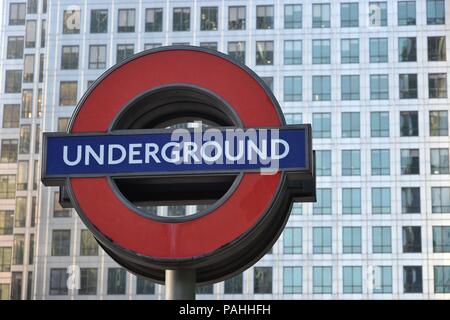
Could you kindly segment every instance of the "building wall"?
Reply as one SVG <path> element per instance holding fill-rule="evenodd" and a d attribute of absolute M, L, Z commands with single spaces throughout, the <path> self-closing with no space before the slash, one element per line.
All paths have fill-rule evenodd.
<path fill-rule="evenodd" d="M 35 75 L 33 83 L 24 83 L 23 88 L 33 89 L 34 99 L 31 118 L 20 118 L 20 124 L 31 124 L 31 141 L 35 141 L 36 125 L 40 124 L 44 131 L 58 131 L 58 118 L 70 118 L 76 104 L 60 106 L 60 81 L 77 81 L 77 99 L 87 90 L 89 81 L 93 81 L 117 61 L 117 45 L 132 44 L 134 53 L 144 50 L 147 44 L 170 45 L 176 43 L 199 44 L 216 41 L 218 50 L 227 53 L 229 42 L 245 41 L 245 63 L 262 77 L 273 77 L 273 90 L 289 120 L 313 124 L 313 130 L 318 131 L 313 114 L 329 113 L 331 117 L 330 137 L 313 139 L 314 150 L 329 150 L 331 154 L 330 175 L 317 177 L 317 188 L 331 190 L 331 214 L 318 214 L 311 204 L 301 204 L 301 214 L 292 214 L 288 226 L 302 228 L 301 253 L 286 254 L 283 235 L 268 254 L 254 266 L 272 268 L 272 293 L 256 294 L 254 285 L 259 273 L 253 267 L 243 273 L 243 294 L 224 294 L 224 283 L 214 285 L 214 294 L 200 294 L 199 298 L 347 299 L 376 299 L 448 298 L 448 294 L 435 293 L 435 266 L 450 266 L 450 253 L 435 253 L 433 249 L 433 226 L 450 226 L 450 213 L 432 213 L 432 187 L 450 187 L 448 174 L 432 174 L 430 167 L 430 148 L 449 149 L 449 136 L 430 136 L 429 112 L 439 110 L 448 111 L 449 98 L 429 99 L 428 76 L 435 73 L 450 74 L 450 49 L 449 41 L 450 5 L 445 2 L 445 24 L 427 25 L 427 1 L 416 1 L 416 25 L 398 26 L 398 1 L 387 1 L 387 26 L 373 26 L 370 22 L 381 15 L 368 1 L 330 1 L 330 28 L 313 28 L 313 8 L 311 2 L 274 0 L 226 1 L 201 0 L 189 1 L 136 1 L 74 0 L 68 5 L 63 1 L 49 0 L 47 13 L 42 13 L 40 0 L 38 14 L 26 14 L 26 20 L 47 20 L 46 47 L 40 49 L 41 23 L 37 23 L 36 48 L 24 48 L 26 54 L 35 54 Z M 24 258 L 28 256 L 30 234 L 34 234 L 37 243 L 33 267 L 25 259 L 23 265 L 12 265 L 12 271 L 21 272 L 24 280 L 31 270 L 34 274 L 31 299 L 158 299 L 164 297 L 164 287 L 156 285 L 155 294 L 136 295 L 136 277 L 127 272 L 125 293 L 117 295 L 108 294 L 108 268 L 118 267 L 100 248 L 98 256 L 80 256 L 80 232 L 86 228 L 72 211 L 70 217 L 58 218 L 54 215 L 54 198 L 58 188 L 33 187 L 33 161 L 39 159 L 39 153 L 20 154 L 18 160 L 29 160 L 28 188 L 14 195 L 27 197 L 26 228 L 14 228 L 13 234 L 25 234 Z M 79 295 L 76 290 L 68 290 L 67 294 L 50 294 L 51 270 L 70 266 L 98 268 L 96 295 Z M 402 214 L 402 187 L 420 187 L 420 214 Z M 422 266 L 422 293 L 404 293 L 404 266 Z M 421 226 L 421 253 L 404 253 L 402 227 Z M 343 254 L 343 227 L 361 227 L 361 253 Z M 373 227 L 390 226 L 391 253 L 373 253 Z M 321 266 L 332 267 L 331 293 L 321 294 L 314 292 L 314 269 Z M 70 251 L 66 256 L 52 256 L 52 230 L 70 230 Z M 388 38 L 388 63 L 374 63 L 370 61 L 369 38 Z M 428 61 L 427 37 L 446 36 L 446 61 Z M 401 174 L 401 149 L 419 149 L 419 174 Z M 372 188 L 390 188 L 390 213 L 373 214 Z M 314 228 L 331 227 L 331 253 L 321 254 L 314 253 Z M 8 21 L 10 4 L 25 1 L 9 0 L 3 3 L 3 19 L 0 38 L 5 44 L 8 36 L 25 34 L 25 26 L 9 26 Z M 228 6 L 246 6 L 246 30 L 228 30 Z M 389 174 L 372 175 L 371 152 L 379 149 L 389 150 Z M 329 101 L 316 101 L 313 91 L 313 76 L 331 76 L 331 96 Z M 389 98 L 381 100 L 371 98 L 371 75 L 388 74 Z M 342 75 L 360 75 L 359 100 L 342 99 Z M 302 40 L 302 56 L 300 65 L 285 65 L 284 42 L 290 40 Z M 372 137 L 371 112 L 388 112 L 389 135 L 385 137 Z M 89 32 L 92 9 L 108 9 L 108 32 L 96 34 Z M 285 29 L 285 4 L 302 4 L 302 27 L 298 29 Z M 416 37 L 417 61 L 399 62 L 399 38 Z M 283 284 L 287 277 L 284 267 L 301 267 L 301 293 L 287 294 Z M 417 99 L 400 98 L 400 74 L 417 74 Z M 179 7 L 190 7 L 190 31 L 173 32 L 173 9 Z M 358 3 L 358 27 L 341 27 L 341 3 Z M 217 31 L 200 31 L 201 7 L 218 7 Z M 342 39 L 359 39 L 359 63 L 342 63 Z M 401 114 L 405 111 L 418 111 L 418 136 L 402 136 Z M 162 32 L 145 32 L 145 12 L 146 8 L 162 8 Z M 330 62 L 322 64 L 313 63 L 313 41 L 319 39 L 330 40 Z M 96 69 L 89 68 L 89 45 L 106 44 L 106 62 L 104 68 Z M 118 32 L 118 9 L 135 9 L 135 31 L 128 33 Z M 64 10 L 74 10 L 80 8 L 80 33 L 63 34 Z M 261 5 L 274 5 L 273 27 L 263 30 L 257 29 L 257 7 Z M 78 69 L 62 70 L 62 46 L 79 46 Z M 0 83 L 5 83 L 5 70 L 23 69 L 23 59 L 6 59 L 6 45 L 0 47 Z M 343 157 L 344 150 L 358 150 L 360 155 L 360 174 L 351 176 L 342 173 L 347 164 Z M 301 101 L 287 101 L 284 79 L 291 76 L 301 77 Z M 257 65 L 258 41 L 273 41 L 273 65 Z M 355 214 L 344 214 L 344 194 L 348 188 L 360 189 L 360 208 L 354 207 Z M 359 113 L 359 135 L 343 138 L 345 112 Z M 355 272 L 363 284 L 355 284 L 355 293 L 347 293 L 348 287 L 344 288 L 344 272 L 349 266 L 362 267 Z M 385 288 L 386 293 L 373 293 L 378 290 L 379 266 L 391 267 L 391 290 Z M 0 111 L 9 103 L 21 104 L 21 95 L 5 93 L 3 86 L 0 91 Z M 38 218 L 36 227 L 31 227 L 32 196 L 38 197 Z M 19 138 L 19 129 L 6 129 L 1 127 L 0 139 Z M 16 174 L 17 164 L 0 163 L 0 174 Z M 43 110 L 42 119 L 37 116 L 37 94 L 41 87 L 43 91 Z M 14 235 L 0 235 L 0 247 L 13 247 Z M 0 209 L 15 210 L 15 199 L 0 199 Z M 39 59 L 42 52 L 45 56 L 44 78 L 39 83 Z M 11 283 L 11 272 L 2 272 L 0 276 L 0 283 Z M 27 298 L 27 281 L 23 281 L 21 298 Z M 450 279 L 444 278 L 444 283 L 450 285 Z"/>

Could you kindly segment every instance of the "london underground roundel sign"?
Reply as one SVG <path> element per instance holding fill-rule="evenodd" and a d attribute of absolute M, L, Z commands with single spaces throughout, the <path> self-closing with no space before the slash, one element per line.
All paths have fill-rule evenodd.
<path fill-rule="evenodd" d="M 165 269 L 191 268 L 196 270 L 197 283 L 218 281 L 248 268 L 271 248 L 285 225 L 293 201 L 313 201 L 315 196 L 314 160 L 311 145 L 311 129 L 309 125 L 286 125 L 277 101 L 265 84 L 248 68 L 215 51 L 186 46 L 172 46 L 143 52 L 111 68 L 94 83 L 80 101 L 72 118 L 67 133 L 45 133 L 42 169 L 42 181 L 49 186 L 60 186 L 81 218 L 107 253 L 129 271 L 163 282 Z M 208 204 L 206 210 L 187 216 L 159 216 L 145 209 L 149 206 L 187 204 Z M 191 126 L 182 125 L 200 120 L 203 125 Z"/>

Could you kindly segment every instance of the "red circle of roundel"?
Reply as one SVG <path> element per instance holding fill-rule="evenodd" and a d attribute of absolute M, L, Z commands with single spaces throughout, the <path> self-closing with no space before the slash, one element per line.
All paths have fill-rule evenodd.
<path fill-rule="evenodd" d="M 164 222 L 142 216 L 128 207 L 119 199 L 110 186 L 107 177 L 89 178 L 70 178 L 71 189 L 75 199 L 84 216 L 105 236 L 121 247 L 139 254 L 159 259 L 179 259 L 207 255 L 239 238 L 252 228 L 265 213 L 275 197 L 281 178 L 281 174 L 263 175 L 256 173 L 245 173 L 238 186 L 223 204 L 208 214 L 183 222 Z M 254 77 L 244 69 L 224 58 L 204 51 L 184 49 L 167 49 L 146 54 L 139 56 L 116 68 L 103 78 L 83 100 L 73 121 L 70 129 L 70 133 L 99 132 L 107 132 L 115 117 L 129 101 L 152 88 L 173 84 L 185 84 L 194 85 L 212 91 L 226 101 L 236 112 L 244 127 L 271 126 L 282 126 L 282 121 L 276 107 L 263 88 Z"/>

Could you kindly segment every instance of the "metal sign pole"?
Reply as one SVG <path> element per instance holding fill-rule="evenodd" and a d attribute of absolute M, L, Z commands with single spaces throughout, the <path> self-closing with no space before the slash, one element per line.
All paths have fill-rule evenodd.
<path fill-rule="evenodd" d="M 195 270 L 193 269 L 179 269 L 177 270 L 166 270 L 165 273 L 166 299 L 167 300 L 195 300 L 196 279 Z"/>

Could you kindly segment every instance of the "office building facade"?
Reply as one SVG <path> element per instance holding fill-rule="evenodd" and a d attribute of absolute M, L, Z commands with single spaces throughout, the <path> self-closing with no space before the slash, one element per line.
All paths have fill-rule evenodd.
<path fill-rule="evenodd" d="M 0 12 L 0 141 L 0 299 L 164 299 L 164 287 L 128 273 L 101 250 L 74 211 L 58 205 L 58 188 L 46 188 L 39 181 L 41 132 L 65 131 L 77 102 L 93 82 L 108 68 L 141 51 L 167 45 L 181 44 L 205 47 L 225 53 L 254 70 L 274 92 L 283 110 L 287 123 L 311 123 L 313 128 L 313 146 L 316 153 L 317 203 L 293 204 L 288 225 L 274 247 L 255 266 L 224 282 L 198 288 L 199 299 L 450 299 L 450 220 L 449 113 L 450 3 L 444 0 L 391 1 L 347 0 L 311 1 L 251 0 L 247 1 L 187 0 L 148 1 L 136 0 L 72 0 L 4 0 Z M 157 214 L 174 215 L 194 213 L 197 208 L 170 206 L 155 209 Z"/>

